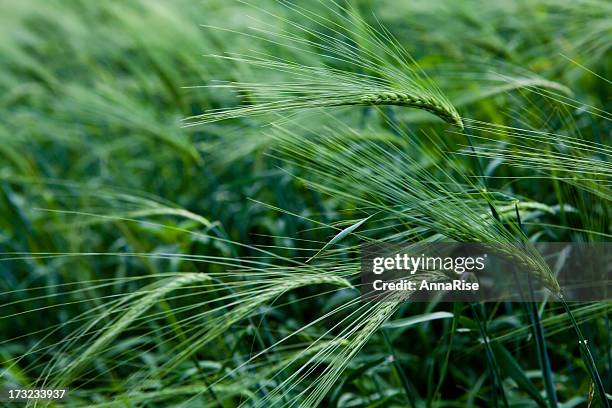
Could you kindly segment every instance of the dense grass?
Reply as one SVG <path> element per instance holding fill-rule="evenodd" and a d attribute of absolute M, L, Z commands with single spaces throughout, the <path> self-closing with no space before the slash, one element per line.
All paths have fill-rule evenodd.
<path fill-rule="evenodd" d="M 68 406 L 355 407 L 570 407 L 609 406 L 612 390 L 612 303 L 460 303 L 362 302 L 359 298 L 359 242 L 585 242 L 610 241 L 612 188 L 610 92 L 612 5 L 600 0 L 426 1 L 258 1 L 251 4 L 225 1 L 26 1 L 2 3 L 0 55 L 0 325 L 0 387 L 69 387 Z M 551 271 L 534 261 L 552 293 L 558 288 Z"/>

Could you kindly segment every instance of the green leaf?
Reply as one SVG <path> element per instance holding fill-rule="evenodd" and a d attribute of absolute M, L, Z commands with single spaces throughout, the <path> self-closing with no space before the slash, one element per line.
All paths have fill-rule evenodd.
<path fill-rule="evenodd" d="M 405 329 L 417 324 L 434 320 L 451 318 L 454 316 L 453 313 L 440 311 L 442 312 L 434 312 L 391 321 L 385 323 L 382 327 L 386 329 Z"/>
<path fill-rule="evenodd" d="M 327 243 L 314 255 L 305 262 L 309 262 L 316 257 L 323 251 L 330 246 L 338 242 L 349 234 L 353 232 L 373 216 L 372 215 L 360 220 L 354 224 L 342 230 Z"/>
<path fill-rule="evenodd" d="M 345 385 L 351 383 L 363 375 L 369 370 L 379 366 L 388 364 L 392 361 L 389 356 L 383 356 L 371 361 L 365 363 L 351 371 L 346 378 L 337 385 L 335 389 L 331 394 L 331 406 L 340 406 L 340 399 L 341 393 Z"/>
<path fill-rule="evenodd" d="M 499 366 L 502 373 L 512 378 L 521 389 L 531 396 L 538 405 L 542 407 L 548 407 L 544 399 L 538 390 L 527 377 L 520 366 L 509 352 L 498 342 L 492 342 L 492 348 L 495 354 Z"/>

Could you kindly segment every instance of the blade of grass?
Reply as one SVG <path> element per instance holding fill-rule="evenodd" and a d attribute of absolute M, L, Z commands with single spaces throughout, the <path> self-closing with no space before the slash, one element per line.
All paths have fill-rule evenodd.
<path fill-rule="evenodd" d="M 310 262 L 316 257 L 323 251 L 330 246 L 338 242 L 351 233 L 357 229 L 374 215 L 371 215 L 367 217 L 360 220 L 346 228 L 342 230 L 336 235 L 328 242 L 314 255 L 305 262 Z"/>
<path fill-rule="evenodd" d="M 528 379 L 523 370 L 508 350 L 500 343 L 495 341 L 496 342 L 492 342 L 492 347 L 497 359 L 499 362 L 501 371 L 511 377 L 523 391 L 524 391 L 541 407 L 547 407 L 546 401 L 542 397 L 537 389 L 532 382 Z"/>
<path fill-rule="evenodd" d="M 394 349 L 384 329 L 381 329 L 382 335 L 385 343 L 387 347 L 393 358 L 393 365 L 397 374 L 399 377 L 401 382 L 404 389 L 405 394 L 412 408 L 416 408 L 416 403 L 413 394 L 416 394 L 416 392 L 409 382 L 408 378 L 403 369 L 398 359 Z"/>
<path fill-rule="evenodd" d="M 487 363 L 490 373 L 493 387 L 494 401 L 496 407 L 499 406 L 498 396 L 500 396 L 505 408 L 508 408 L 509 406 L 502 383 L 499 368 L 491 346 L 484 318 L 480 316 L 480 312 L 476 306 L 482 306 L 471 301 L 470 305 L 472 312 L 477 324 L 477 326 L 484 344 L 486 357 L 487 357 Z"/>
<path fill-rule="evenodd" d="M 610 408 L 610 406 L 601 377 L 598 371 L 588 345 L 588 341 L 584 337 L 580 328 L 574 317 L 572 312 L 564 297 L 561 295 L 560 299 L 566 312 L 570 318 L 571 324 L 579 339 L 579 346 L 583 360 L 594 385 L 602 407 Z"/>
<path fill-rule="evenodd" d="M 536 343 L 536 348 L 538 360 L 542 373 L 545 384 L 548 401 L 550 408 L 556 408 L 558 405 L 558 400 L 555 388 L 554 380 L 550 362 L 548 355 L 545 337 L 536 302 L 530 301 L 527 307 L 528 315 L 530 320 L 533 333 Z M 524 235 L 520 214 L 518 207 L 518 202 L 515 201 L 515 209 L 519 231 Z M 529 297 L 533 300 L 534 296 L 534 291 L 531 276 L 528 274 L 528 279 Z"/>
<path fill-rule="evenodd" d="M 453 303 L 453 318 L 451 327 L 450 331 L 449 340 L 446 350 L 445 356 L 440 369 L 438 381 L 434 391 L 427 403 L 427 407 L 431 406 L 432 400 L 436 399 L 439 392 L 446 376 L 449 361 L 453 343 L 455 333 L 456 333 L 458 319 L 460 315 L 461 311 L 461 307 L 459 303 Z"/>

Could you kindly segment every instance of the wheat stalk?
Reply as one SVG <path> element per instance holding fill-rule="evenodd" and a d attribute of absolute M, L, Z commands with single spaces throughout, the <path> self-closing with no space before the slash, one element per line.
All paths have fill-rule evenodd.
<path fill-rule="evenodd" d="M 236 34 L 276 44 L 304 55 L 320 55 L 321 49 L 335 61 L 341 61 L 346 67 L 339 69 L 330 65 L 314 66 L 257 52 L 251 54 L 229 53 L 208 56 L 218 60 L 227 60 L 254 69 L 248 73 L 250 81 L 259 76 L 260 82 L 248 82 L 236 81 L 206 85 L 201 88 L 227 88 L 246 98 L 250 102 L 237 107 L 212 110 L 187 118 L 184 122 L 186 126 L 200 125 L 226 119 L 314 108 L 359 105 L 391 105 L 417 108 L 430 112 L 450 124 L 463 128 L 461 117 L 433 80 L 427 75 L 399 42 L 382 26 L 375 28 L 364 21 L 356 11 L 349 7 L 343 10 L 347 16 L 341 17 L 341 26 L 335 27 L 333 37 L 293 21 L 289 22 L 292 27 L 315 38 L 319 41 L 306 40 L 289 32 L 272 32 L 258 29 L 260 35 L 242 32 Z M 315 25 L 328 26 L 329 22 L 317 15 L 300 14 Z M 286 76 L 287 80 L 278 80 L 279 74 Z M 357 41 L 360 45 L 351 45 Z M 289 9 L 294 7 L 286 4 Z"/>

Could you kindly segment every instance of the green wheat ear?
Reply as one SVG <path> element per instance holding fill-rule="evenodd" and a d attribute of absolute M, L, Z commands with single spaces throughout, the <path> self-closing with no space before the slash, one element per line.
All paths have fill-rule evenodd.
<path fill-rule="evenodd" d="M 446 122 L 463 129 L 462 119 L 455 108 L 438 87 L 426 74 L 397 40 L 382 26 L 375 28 L 364 21 L 355 10 L 349 8 L 342 11 L 347 17 L 339 17 L 342 21 L 334 27 L 334 36 L 324 34 L 293 21 L 290 26 L 310 36 L 317 37 L 317 41 L 307 40 L 288 32 L 274 33 L 260 29 L 257 35 L 246 33 L 237 33 L 245 36 L 286 48 L 296 55 L 330 56 L 335 66 L 324 65 L 314 66 L 291 60 L 286 60 L 255 52 L 249 55 L 234 53 L 209 56 L 216 59 L 230 60 L 234 63 L 247 66 L 248 80 L 208 84 L 204 88 L 220 89 L 224 88 L 244 97 L 249 102 L 240 106 L 213 110 L 185 119 L 185 127 L 225 120 L 271 113 L 281 114 L 305 109 L 360 105 L 372 106 L 391 105 L 416 108 L 430 112 Z M 325 21 L 311 15 L 302 15 L 312 23 L 325 26 Z"/>
<path fill-rule="evenodd" d="M 63 373 L 58 376 L 58 384 L 69 384 L 84 367 L 91 360 L 120 334 L 125 329 L 148 310 L 157 304 L 168 294 L 182 287 L 202 284 L 211 280 L 209 275 L 202 273 L 186 273 L 154 283 L 146 288 L 127 297 L 114 308 L 109 308 L 91 323 L 85 330 L 86 333 L 93 328 L 95 324 L 100 322 L 122 309 L 122 314 L 110 323 L 106 324 L 100 335 L 89 345 L 83 351 L 69 366 L 65 367 Z"/>
<path fill-rule="evenodd" d="M 254 104 L 225 109 L 209 111 L 201 115 L 190 117 L 185 122 L 185 126 L 194 126 L 223 120 L 264 114 L 268 113 L 294 111 L 314 108 L 335 107 L 357 105 L 368 106 L 389 105 L 411 107 L 427 111 L 437 116 L 445 122 L 463 129 L 463 121 L 454 107 L 445 99 L 424 91 L 412 90 L 408 92 L 390 90 L 387 86 L 376 89 L 363 83 L 364 92 L 347 91 L 339 85 L 327 88 L 323 91 L 320 83 L 311 84 L 299 84 L 304 93 L 296 96 L 292 99 L 287 99 L 288 91 L 281 89 L 283 84 L 268 84 L 270 90 L 263 94 L 261 85 L 257 90 L 260 96 L 268 102 Z M 257 93 L 251 84 L 235 83 L 227 86 L 243 92 L 247 90 L 252 93 Z M 278 92 L 277 97 L 272 92 Z M 350 72 L 343 75 L 350 76 Z M 338 76 L 337 71 L 333 75 Z M 310 87 L 311 91 L 306 90 Z"/>
<path fill-rule="evenodd" d="M 316 91 L 297 96 L 291 100 L 285 99 L 280 95 L 288 93 L 279 91 L 281 85 L 269 84 L 270 88 L 279 92 L 278 100 L 262 103 L 206 112 L 202 115 L 191 117 L 186 120 L 185 125 L 190 126 L 199 125 L 224 120 L 276 112 L 277 113 L 315 108 L 349 106 L 354 105 L 370 106 L 389 105 L 411 107 L 427 111 L 437 116 L 445 122 L 463 129 L 463 121 L 454 107 L 446 100 L 425 92 L 412 91 L 412 92 L 391 91 L 386 88 L 378 90 L 365 86 L 366 91 L 360 93 L 347 91 L 340 88 L 327 90 L 325 93 Z M 248 84 L 232 84 L 236 88 L 246 89 Z M 275 97 L 272 95 L 264 95 L 267 100 Z M 316 84 L 312 84 L 313 89 Z"/>
<path fill-rule="evenodd" d="M 431 112 L 446 122 L 463 129 L 463 123 L 459 114 L 451 104 L 440 101 L 430 97 L 423 97 L 400 92 L 382 92 L 365 95 L 360 98 L 360 104 L 369 105 L 392 105 L 413 107 Z"/>

